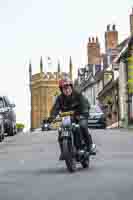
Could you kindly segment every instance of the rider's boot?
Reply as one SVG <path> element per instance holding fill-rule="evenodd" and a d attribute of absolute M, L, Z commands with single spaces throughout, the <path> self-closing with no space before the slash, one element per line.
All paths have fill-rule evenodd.
<path fill-rule="evenodd" d="M 90 151 L 90 155 L 96 155 L 96 144 L 93 143 L 93 145 L 92 143 L 89 149 Z"/>

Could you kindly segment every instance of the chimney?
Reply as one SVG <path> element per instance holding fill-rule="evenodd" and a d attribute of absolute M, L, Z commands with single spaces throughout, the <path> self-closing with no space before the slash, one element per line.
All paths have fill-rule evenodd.
<path fill-rule="evenodd" d="M 132 9 L 132 13 L 130 15 L 130 32 L 132 36 L 133 34 L 133 7 Z"/>
<path fill-rule="evenodd" d="M 98 40 L 98 37 L 95 38 L 93 37 L 90 38 L 89 36 L 89 40 L 87 44 L 87 55 L 88 63 L 86 64 L 99 64 L 99 66 L 101 62 L 100 49 L 100 44 Z"/>
<path fill-rule="evenodd" d="M 99 43 L 98 38 L 97 36 L 96 38 L 96 43 L 98 44 Z"/>
<path fill-rule="evenodd" d="M 107 31 L 110 31 L 110 25 L 107 25 Z"/>
<path fill-rule="evenodd" d="M 107 29 L 105 33 L 105 47 L 106 51 L 109 49 L 115 49 L 117 47 L 118 43 L 118 30 L 117 32 L 116 27 L 113 23 L 112 28 L 111 30 L 110 25 L 107 25 Z"/>
<path fill-rule="evenodd" d="M 112 29 L 114 32 L 115 30 L 115 26 L 116 28 L 115 24 L 113 24 Z"/>
<path fill-rule="evenodd" d="M 95 41 L 93 36 L 92 39 L 93 44 Z"/>

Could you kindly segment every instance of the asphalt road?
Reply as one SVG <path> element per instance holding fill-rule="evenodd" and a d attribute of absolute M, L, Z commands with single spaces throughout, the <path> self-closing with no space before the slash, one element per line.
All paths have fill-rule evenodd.
<path fill-rule="evenodd" d="M 56 141 L 57 139 L 57 132 L 50 131 L 48 132 L 40 132 L 38 131 L 30 133 L 21 133 L 12 137 L 7 137 L 0 145 L 0 200 L 76 200 L 126 200 L 133 200 L 133 131 L 122 130 L 116 129 L 118 130 L 92 130 L 93 139 L 97 146 L 98 151 L 97 156 L 91 158 L 90 169 L 82 169 L 80 165 L 78 165 L 77 173 L 70 174 L 67 170 L 64 162 L 58 161 L 59 153 L 58 145 Z"/>

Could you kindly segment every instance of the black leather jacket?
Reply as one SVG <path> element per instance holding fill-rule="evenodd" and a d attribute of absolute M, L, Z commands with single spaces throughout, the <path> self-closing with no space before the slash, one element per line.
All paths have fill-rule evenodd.
<path fill-rule="evenodd" d="M 72 110 L 70 111 L 76 111 L 74 112 L 80 115 L 83 115 L 87 117 L 89 116 L 89 113 L 90 105 L 88 101 L 81 93 L 76 93 L 78 92 L 73 91 L 71 96 L 67 97 L 62 94 L 58 96 L 55 102 L 55 103 L 52 108 L 50 114 L 50 116 L 54 118 L 55 117 L 57 116 L 60 111 L 64 112 Z"/>

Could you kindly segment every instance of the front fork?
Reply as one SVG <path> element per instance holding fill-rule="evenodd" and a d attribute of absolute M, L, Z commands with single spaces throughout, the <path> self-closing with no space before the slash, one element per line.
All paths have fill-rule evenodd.
<path fill-rule="evenodd" d="M 63 139 L 66 139 L 66 137 L 62 137 L 61 135 L 62 131 L 62 129 L 59 129 L 58 132 L 58 141 L 61 153 L 63 153 Z M 70 141 L 72 146 L 73 146 L 74 142 L 72 137 L 71 136 L 67 136 L 67 140 L 69 140 Z"/>
<path fill-rule="evenodd" d="M 74 149 L 76 148 L 76 150 L 80 150 L 82 146 L 81 139 L 80 131 L 80 127 L 78 126 L 73 126 L 73 130 L 72 128 L 73 133 L 73 137 L 68 139 L 72 140 L 71 143 L 72 141 L 72 146 L 76 147 Z M 63 147 L 62 143 L 63 137 L 61 137 L 61 131 L 63 130 L 59 129 L 58 132 L 59 133 L 58 136 L 58 141 L 61 153 L 63 152 Z"/>

